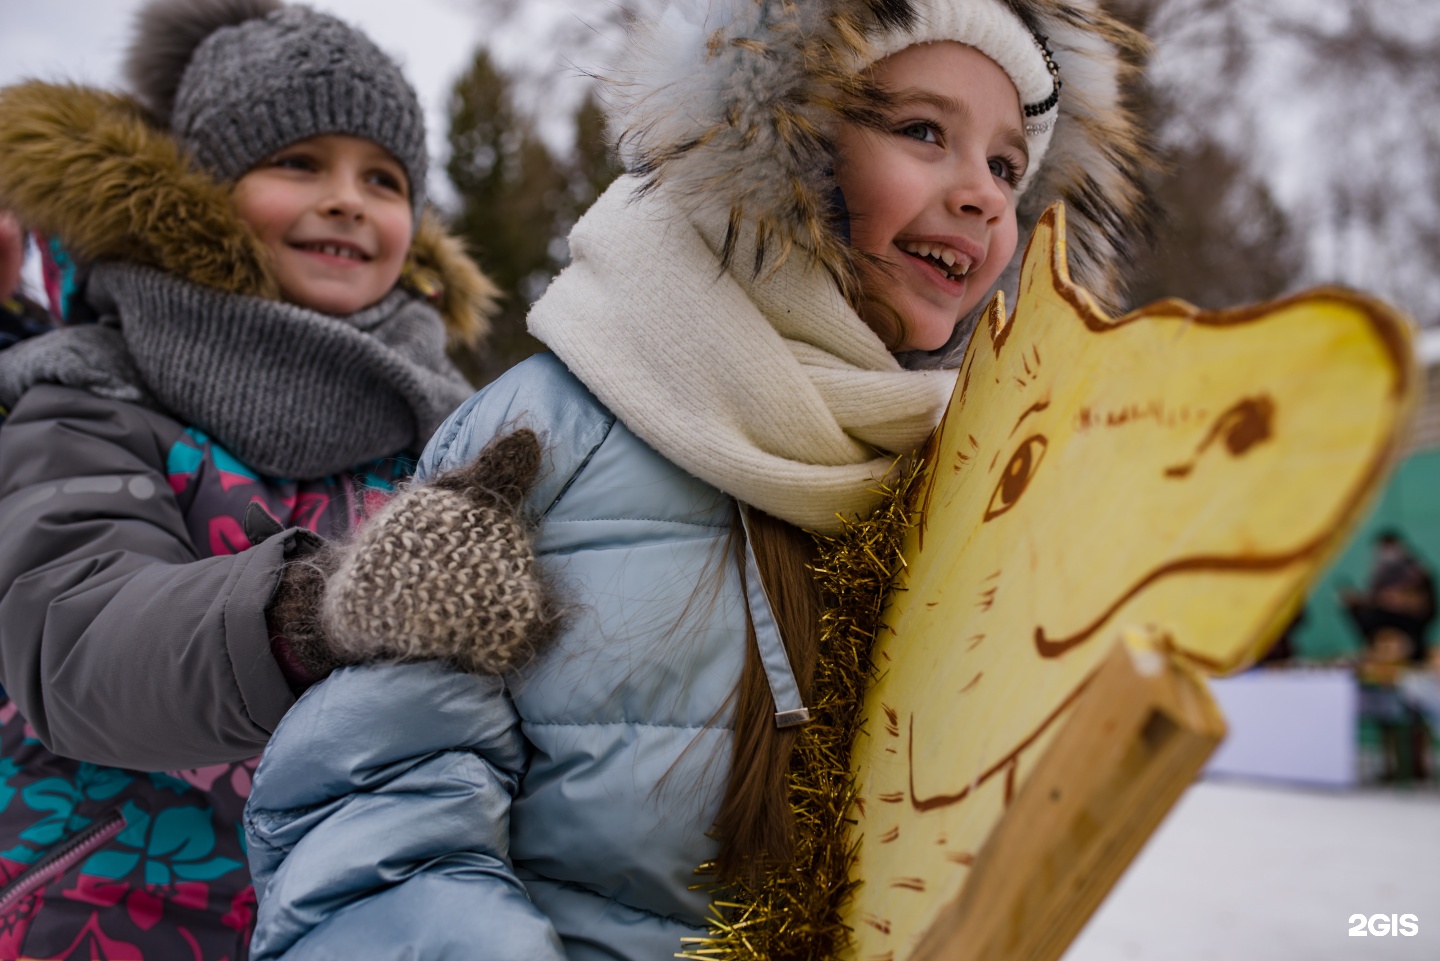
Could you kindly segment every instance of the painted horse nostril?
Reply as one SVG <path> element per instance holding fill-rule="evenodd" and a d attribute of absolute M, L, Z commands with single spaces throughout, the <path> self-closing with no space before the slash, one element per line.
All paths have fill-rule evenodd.
<path fill-rule="evenodd" d="M 1262 394 L 1240 400 L 1220 414 L 1188 462 L 1166 468 L 1165 476 L 1174 479 L 1189 477 L 1201 455 L 1216 439 L 1221 437 L 1228 452 L 1233 456 L 1242 456 L 1256 445 L 1273 437 L 1274 401 L 1268 394 Z"/>
<path fill-rule="evenodd" d="M 1234 456 L 1242 455 L 1255 445 L 1273 437 L 1272 425 L 1275 406 L 1273 401 L 1267 394 L 1253 398 L 1246 398 L 1232 407 L 1222 416 L 1221 421 L 1226 448 Z"/>

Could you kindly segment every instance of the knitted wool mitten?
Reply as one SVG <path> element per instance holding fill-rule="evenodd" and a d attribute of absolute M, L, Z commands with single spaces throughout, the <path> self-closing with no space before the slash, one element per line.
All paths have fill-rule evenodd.
<path fill-rule="evenodd" d="M 299 665 L 320 677 L 336 665 L 380 661 L 442 659 L 475 673 L 501 673 L 523 665 L 553 629 L 555 619 L 533 557 L 529 532 L 519 509 L 538 472 L 541 456 L 539 442 L 532 431 L 520 430 L 492 442 L 471 465 L 441 475 L 426 485 L 406 489 L 363 525 L 355 539 L 343 547 L 331 547 L 288 564 L 271 611 L 271 622 L 284 634 Z"/>

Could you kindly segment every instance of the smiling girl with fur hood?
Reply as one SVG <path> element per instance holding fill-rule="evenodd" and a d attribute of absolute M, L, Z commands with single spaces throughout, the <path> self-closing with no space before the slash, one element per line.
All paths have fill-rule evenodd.
<path fill-rule="evenodd" d="M 429 443 L 419 475 L 459 469 L 515 424 L 531 428 L 545 444 L 527 499 L 540 569 L 562 589 L 568 615 L 546 648 L 497 672 L 468 675 L 432 663 L 349 666 L 310 690 L 279 726 L 258 772 L 246 820 L 260 899 L 256 957 L 347 957 L 386 951 L 412 958 L 661 959 L 689 950 L 697 957 L 830 958 L 844 943 L 835 908 L 848 889 L 843 778 L 869 639 L 903 509 L 894 488 L 901 462 L 931 435 L 956 382 L 951 368 L 992 291 L 1016 284 L 1020 237 L 1053 199 L 1067 201 L 1074 277 L 1112 306 L 1141 213 L 1145 150 L 1122 95 L 1143 43 L 1087 0 L 679 0 L 655 20 L 639 24 L 609 87 L 612 126 L 627 170 L 571 232 L 572 262 L 530 312 L 530 329 L 554 351 L 525 362 L 465 404 Z M 466 634 L 466 620 L 448 615 L 485 576 L 447 564 L 446 545 L 466 538 L 458 507 L 430 510 L 417 501 L 401 521 L 380 517 L 365 532 L 366 546 L 326 586 L 327 629 L 353 638 Z M 744 905 L 744 926 L 708 945 L 719 902 Z"/>
<path fill-rule="evenodd" d="M 300 688 L 324 669 L 304 646 L 305 630 L 278 615 L 300 561 L 374 511 L 444 417 L 472 392 L 445 356 L 445 340 L 481 334 L 492 287 L 424 209 L 427 155 L 421 107 L 398 67 L 364 36 L 336 18 L 269 0 L 160 0 L 143 9 L 128 68 L 140 97 L 32 81 L 0 91 L 0 198 L 90 264 L 83 304 L 98 321 L 33 339 L 0 354 L 0 403 L 11 415 L 0 432 L 0 676 L 9 699 L 0 702 L 0 957 L 244 958 L 254 905 L 238 823 L 257 755 Z"/>

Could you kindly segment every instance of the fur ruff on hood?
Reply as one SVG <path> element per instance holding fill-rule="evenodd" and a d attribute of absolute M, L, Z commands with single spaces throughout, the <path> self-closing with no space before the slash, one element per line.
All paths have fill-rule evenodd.
<path fill-rule="evenodd" d="M 868 38 L 923 17 L 923 0 L 714 0 L 704 4 L 674 5 L 656 19 L 637 25 L 608 81 L 608 117 L 623 163 L 645 181 L 642 190 L 666 189 L 688 213 L 729 217 L 730 236 L 722 254 L 728 264 L 742 222 L 753 222 L 760 241 L 754 263 L 740 266 L 760 274 L 799 252 L 827 268 L 844 290 L 854 292 L 856 256 L 843 238 L 835 196 L 833 135 L 841 122 L 880 125 L 887 97 L 860 66 L 872 60 Z M 1064 200 L 1070 227 L 1072 275 L 1110 311 L 1123 301 L 1124 270 L 1137 243 L 1147 235 L 1152 206 L 1142 179 L 1152 163 L 1150 147 L 1125 99 L 1148 47 L 1142 36 L 1099 9 L 1093 0 L 1003 0 L 1032 31 L 1048 38 L 1063 84 L 1056 130 L 1042 166 L 1017 206 L 1022 236 L 1028 235 L 1049 203 Z M 1024 245 L 1020 244 L 999 285 L 1013 303 Z M 938 357 L 968 339 L 973 317 Z"/>
<path fill-rule="evenodd" d="M 153 267 L 186 280 L 228 292 L 280 299 L 266 248 L 235 212 L 229 184 L 219 183 L 191 164 L 177 143 L 138 102 L 128 97 L 82 86 L 31 81 L 0 90 L 0 204 L 11 209 L 28 225 L 59 238 L 82 261 L 119 260 Z M 430 301 L 442 315 L 450 341 L 474 345 L 486 335 L 498 290 L 467 255 L 460 240 L 448 234 L 436 216 L 427 210 L 420 221 L 401 280 L 401 286 Z"/>

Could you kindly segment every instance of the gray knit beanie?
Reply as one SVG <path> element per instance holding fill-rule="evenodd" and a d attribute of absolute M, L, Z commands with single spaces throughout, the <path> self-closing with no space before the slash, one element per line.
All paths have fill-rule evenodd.
<path fill-rule="evenodd" d="M 273 153 L 297 141 L 323 134 L 345 134 L 368 139 L 386 148 L 407 173 L 416 223 L 424 204 L 427 159 L 423 113 L 414 91 L 398 67 L 361 32 L 334 17 L 303 6 L 282 5 L 274 0 L 153 0 L 141 12 L 125 69 L 137 92 L 200 164 L 225 181 L 235 180 Z"/>

